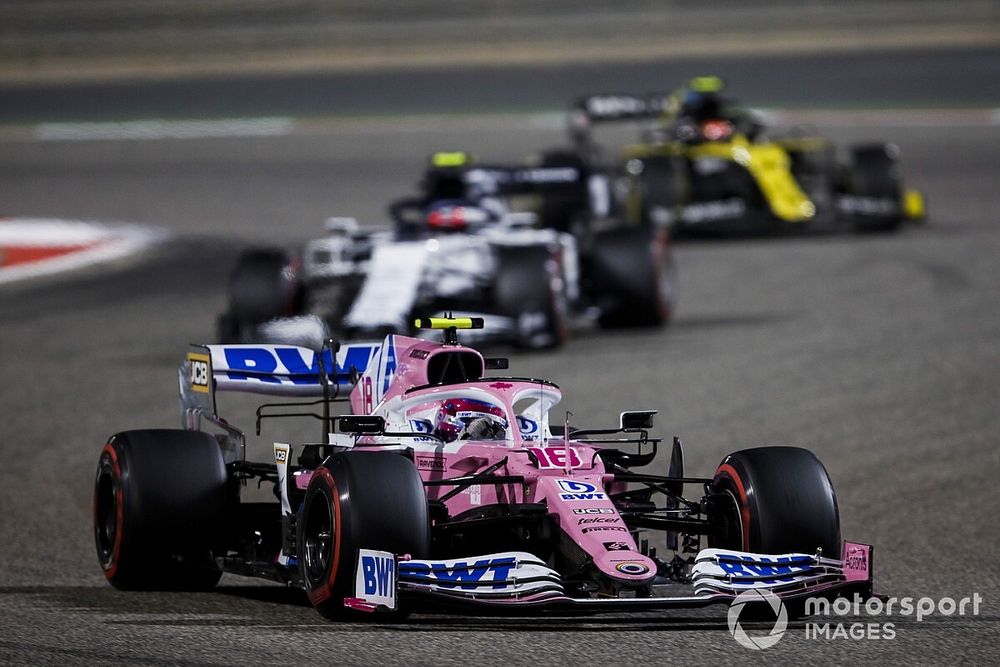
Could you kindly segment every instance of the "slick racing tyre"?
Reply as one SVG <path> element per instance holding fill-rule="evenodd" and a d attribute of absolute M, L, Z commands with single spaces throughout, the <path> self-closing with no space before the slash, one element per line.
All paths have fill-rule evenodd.
<path fill-rule="evenodd" d="M 244 251 L 239 257 L 229 280 L 229 310 L 218 319 L 218 335 L 221 342 L 252 342 L 256 325 L 281 317 L 289 317 L 301 314 L 305 300 L 305 290 L 294 274 L 290 258 L 283 250 L 261 248 Z"/>
<path fill-rule="evenodd" d="M 496 246 L 498 266 L 493 285 L 493 297 L 498 313 L 513 319 L 515 328 L 513 342 L 520 347 L 536 349 L 554 348 L 563 344 L 568 336 L 567 320 L 568 307 L 558 255 L 545 246 Z"/>
<path fill-rule="evenodd" d="M 717 499 L 715 517 L 719 529 L 709 541 L 710 546 L 764 554 L 800 553 L 813 554 L 820 548 L 825 557 L 841 558 L 841 543 L 838 504 L 830 479 L 822 463 L 808 450 L 792 447 L 762 447 L 739 451 L 726 457 L 715 472 L 712 487 Z"/>
<path fill-rule="evenodd" d="M 588 262 L 589 272 L 588 281 L 596 304 L 600 310 L 599 325 L 605 328 L 662 326 L 670 320 L 675 303 L 675 273 L 667 234 L 663 231 L 654 232 L 644 228 L 618 228 L 596 233 Z"/>
<path fill-rule="evenodd" d="M 672 232 L 677 228 L 677 215 L 684 187 L 683 178 L 684 168 L 677 158 L 652 157 L 641 161 L 635 160 L 629 163 L 642 169 L 636 174 L 630 175 L 633 191 L 630 195 L 630 218 L 652 229 L 665 229 Z"/>
<path fill-rule="evenodd" d="M 427 501 L 422 482 L 412 462 L 404 456 L 380 452 L 353 452 L 334 456 L 313 474 L 306 492 L 298 522 L 298 553 L 303 583 L 311 603 L 324 617 L 335 619 L 351 615 L 344 605 L 344 597 L 353 597 L 359 548 L 378 550 L 400 555 L 407 554 L 417 559 L 429 557 L 430 535 Z M 405 611 L 397 609 L 396 617 L 405 615 Z"/>
<path fill-rule="evenodd" d="M 562 231 L 572 231 L 577 221 L 586 218 L 590 204 L 590 198 L 587 182 L 588 167 L 579 155 L 569 151 L 556 149 L 542 153 L 539 167 L 548 168 L 575 168 L 581 176 L 576 183 L 550 187 L 541 189 L 538 215 L 541 226 Z"/>
<path fill-rule="evenodd" d="M 877 143 L 860 145 L 852 147 L 847 187 L 848 193 L 853 196 L 877 201 L 896 202 L 898 210 L 892 212 L 857 214 L 852 217 L 856 231 L 892 231 L 899 227 L 903 219 L 902 205 L 903 189 L 898 160 L 899 149 L 894 145 Z"/>
<path fill-rule="evenodd" d="M 137 430 L 120 433 L 112 437 L 101 453 L 96 476 L 93 504 L 93 524 L 98 559 L 108 581 L 116 588 L 126 590 L 201 590 L 213 587 L 222 574 L 212 558 L 213 541 L 223 530 L 227 503 L 227 474 L 220 447 L 214 438 L 205 433 L 179 430 Z"/>

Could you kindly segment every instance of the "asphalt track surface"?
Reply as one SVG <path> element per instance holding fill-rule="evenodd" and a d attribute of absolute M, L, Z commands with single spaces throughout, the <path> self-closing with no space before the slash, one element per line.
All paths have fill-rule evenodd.
<path fill-rule="evenodd" d="M 152 82 L 0 85 L 0 122 L 33 122 L 49 120 L 111 120 L 150 117 L 158 118 L 223 117 L 260 114 L 310 116 L 436 112 L 483 112 L 564 109 L 571 99 L 596 92 L 667 92 L 690 76 L 712 72 L 728 79 L 731 93 L 745 103 L 761 106 L 798 106 L 939 107 L 996 105 L 998 97 L 994 82 L 1000 47 L 959 48 L 889 50 L 855 53 L 809 53 L 786 56 L 759 54 L 742 57 L 681 57 L 664 60 L 527 66 L 463 67 L 459 56 L 449 69 L 422 68 L 379 71 L 366 74 L 348 73 L 252 75 L 225 78 L 205 76 L 185 80 Z"/>
<path fill-rule="evenodd" d="M 89 518 L 92 478 L 101 444 L 116 430 L 177 425 L 175 369 L 189 342 L 210 339 L 228 268 L 242 244 L 257 242 L 296 242 L 310 237 L 327 214 L 378 216 L 385 200 L 409 190 L 427 151 L 455 146 L 505 160 L 560 141 L 560 130 L 525 116 L 429 125 L 404 119 L 372 125 L 323 124 L 283 137 L 170 141 L 38 142 L 6 140 L 0 153 L 0 211 L 9 215 L 42 215 L 154 223 L 175 233 L 175 239 L 148 255 L 109 267 L 0 288 L 0 664 L 293 664 L 300 661 L 353 664 L 643 664 L 740 661 L 921 663 L 993 662 L 1000 635 L 1000 579 L 995 559 L 1000 523 L 995 481 L 1000 473 L 1000 237 L 997 126 L 821 126 L 823 133 L 843 142 L 880 137 L 900 144 L 908 181 L 926 192 L 931 209 L 930 223 L 892 235 L 744 240 L 685 244 L 676 249 L 682 292 L 676 321 L 662 332 L 582 332 L 555 354 L 512 355 L 513 372 L 550 377 L 560 383 L 579 424 L 610 424 L 624 408 L 657 408 L 659 434 L 684 438 L 689 472 L 708 475 L 727 452 L 764 443 L 808 446 L 826 463 L 839 496 L 845 537 L 875 544 L 878 589 L 896 596 L 983 596 L 979 617 L 894 618 L 896 637 L 890 640 L 809 640 L 797 622 L 776 647 L 757 655 L 735 644 L 726 627 L 725 610 L 570 618 L 497 619 L 423 615 L 396 626 L 327 624 L 293 591 L 227 575 L 217 592 L 202 594 L 119 593 L 104 583 L 95 559 Z M 268 439 L 311 438 L 313 433 L 273 429 L 250 452 L 261 459 Z M 926 83 L 943 85 L 956 73 L 943 66 Z"/>

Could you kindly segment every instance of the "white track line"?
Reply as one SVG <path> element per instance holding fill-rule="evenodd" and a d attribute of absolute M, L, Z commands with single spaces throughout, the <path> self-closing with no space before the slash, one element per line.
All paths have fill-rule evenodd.
<path fill-rule="evenodd" d="M 131 140 L 172 139 L 189 139 L 225 137 L 283 136 L 292 132 L 295 124 L 294 119 L 279 117 L 245 118 L 214 120 L 189 120 L 185 121 L 149 120 L 118 122 L 67 123 L 47 123 L 36 126 L 35 139 L 41 141 Z"/>
<path fill-rule="evenodd" d="M 403 134 L 415 132 L 450 132 L 456 129 L 471 130 L 482 128 L 523 127 L 558 130 L 565 126 L 565 112 L 553 111 L 528 113 L 440 114 L 360 117 L 336 117 L 301 119 L 278 117 L 191 121 L 153 120 L 120 122 L 50 123 L 33 126 L 28 138 L 38 141 L 107 141 L 259 137 L 340 133 L 386 132 Z M 967 109 L 865 109 L 843 110 L 801 109 L 757 109 L 769 125 L 809 124 L 824 127 L 986 127 L 1000 125 L 1000 109 L 971 108 Z M 0 126 L 0 142 L 5 138 Z M 24 135 L 13 136 L 9 139 L 15 140 Z"/>

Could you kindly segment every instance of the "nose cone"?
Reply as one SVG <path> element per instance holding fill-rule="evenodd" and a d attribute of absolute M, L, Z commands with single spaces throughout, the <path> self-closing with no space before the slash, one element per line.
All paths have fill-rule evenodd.
<path fill-rule="evenodd" d="M 656 574 L 656 565 L 651 559 L 633 550 L 618 550 L 617 546 L 630 546 L 627 541 L 605 543 L 605 552 L 594 557 L 594 564 L 601 573 L 625 585 L 634 585 L 647 584 Z"/>

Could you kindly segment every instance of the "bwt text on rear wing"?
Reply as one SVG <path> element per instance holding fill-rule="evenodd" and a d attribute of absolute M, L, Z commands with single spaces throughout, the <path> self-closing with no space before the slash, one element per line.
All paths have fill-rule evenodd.
<path fill-rule="evenodd" d="M 216 391 L 227 391 L 289 397 L 314 397 L 325 403 L 353 385 L 352 379 L 363 373 L 380 353 L 381 342 L 342 344 L 335 351 L 327 346 L 319 353 L 310 349 L 291 345 L 239 344 L 229 345 L 194 345 L 179 368 L 180 400 L 183 428 L 200 431 L 201 420 L 205 419 L 230 435 L 241 450 L 245 442 L 243 434 L 217 414 Z"/>

